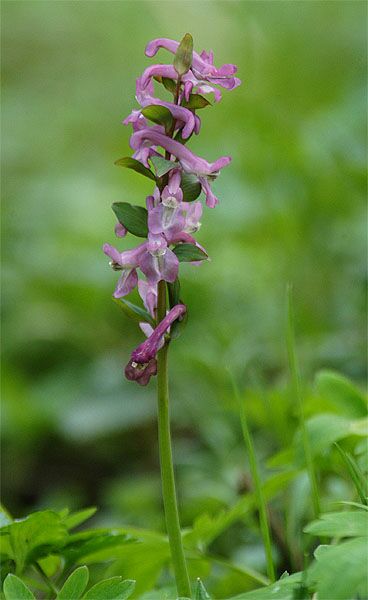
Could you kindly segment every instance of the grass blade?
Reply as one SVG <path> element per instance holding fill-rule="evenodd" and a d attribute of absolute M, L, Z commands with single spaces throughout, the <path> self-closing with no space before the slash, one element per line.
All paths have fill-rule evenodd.
<path fill-rule="evenodd" d="M 255 493 L 257 507 L 259 514 L 259 521 L 266 557 L 268 578 L 273 582 L 275 579 L 275 572 L 272 555 L 271 539 L 269 522 L 266 505 L 263 493 L 260 474 L 259 472 L 252 436 L 248 424 L 248 420 L 246 410 L 245 403 L 241 398 L 233 376 L 230 374 L 235 397 L 239 407 L 240 417 L 243 435 L 249 458 L 250 469 Z"/>

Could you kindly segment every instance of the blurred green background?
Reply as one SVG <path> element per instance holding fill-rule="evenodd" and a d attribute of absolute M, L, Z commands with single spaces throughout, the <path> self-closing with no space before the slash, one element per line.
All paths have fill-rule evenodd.
<path fill-rule="evenodd" d="M 183 525 L 187 525 L 204 509 L 213 512 L 232 502 L 242 487 L 244 455 L 226 367 L 230 367 L 249 395 L 259 456 L 264 460 L 287 440 L 282 414 L 293 416 L 293 404 L 286 392 L 288 376 L 285 347 L 286 282 L 293 282 L 299 359 L 307 389 L 315 371 L 322 367 L 338 369 L 361 385 L 365 379 L 364 312 L 365 268 L 365 1 L 268 2 L 43 1 L 2 1 L 3 101 L 3 501 L 17 517 L 40 506 L 76 508 L 95 503 L 101 506 L 101 518 L 112 524 L 124 523 L 163 528 L 155 418 L 155 384 L 145 390 L 124 380 L 122 370 L 134 346 L 144 337 L 110 299 L 118 275 L 110 270 L 101 249 L 103 242 L 117 243 L 122 250 L 135 242 L 133 238 L 116 242 L 111 204 L 117 200 L 143 204 L 152 187 L 149 180 L 114 166 L 114 160 L 129 154 L 129 129 L 119 124 L 135 105 L 135 79 L 151 61 L 144 56 L 145 43 L 158 36 L 180 39 L 187 30 L 193 35 L 197 51 L 214 48 L 216 64 L 237 63 L 243 86 L 223 95 L 222 103 L 201 111 L 202 131 L 190 147 L 211 161 L 230 153 L 234 160 L 213 186 L 222 203 L 214 210 L 205 210 L 198 238 L 213 260 L 199 268 L 182 266 L 183 299 L 189 304 L 190 319 L 184 334 L 171 348 L 172 413 Z M 172 59 L 163 50 L 158 60 Z"/>

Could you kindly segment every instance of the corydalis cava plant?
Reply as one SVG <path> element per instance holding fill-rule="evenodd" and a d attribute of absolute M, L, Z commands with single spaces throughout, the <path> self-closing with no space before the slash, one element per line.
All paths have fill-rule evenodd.
<path fill-rule="evenodd" d="M 214 64 L 213 52 L 199 54 L 193 51 L 193 40 L 189 33 L 179 42 L 165 38 L 154 39 L 146 47 L 146 56 L 153 57 L 162 48 L 174 55 L 173 63 L 150 65 L 136 81 L 136 99 L 140 107 L 132 110 L 122 123 L 131 125 L 133 130 L 130 140 L 133 156 L 120 159 L 115 164 L 133 169 L 154 182 L 154 188 L 146 200 L 146 208 L 123 202 L 114 202 L 113 209 L 118 221 L 115 227 L 116 236 L 121 238 L 130 233 L 145 240 L 137 246 L 122 252 L 109 244 L 103 245 L 103 250 L 110 259 L 110 266 L 121 273 L 114 294 L 115 299 L 130 317 L 136 319 L 147 338 L 132 353 L 125 370 L 126 378 L 146 386 L 152 376 L 158 375 L 158 415 L 160 456 L 165 513 L 173 566 L 179 595 L 189 597 L 191 593 L 181 538 L 176 498 L 171 447 L 168 405 L 167 353 L 170 340 L 178 336 L 187 311 L 180 294 L 179 271 L 180 262 L 200 263 L 208 259 L 207 251 L 193 237 L 200 227 L 202 203 L 197 199 L 203 190 L 207 207 L 214 208 L 219 201 L 212 190 L 212 183 L 232 158 L 223 156 L 211 162 L 193 153 L 187 146 L 191 137 L 200 133 L 201 121 L 196 112 L 212 104 L 204 95 L 213 94 L 215 103 L 221 99 L 220 87 L 231 91 L 241 83 L 235 76 L 236 65 L 227 64 L 217 68 Z M 145 308 L 134 305 L 124 298 L 137 287 Z M 155 85 L 162 85 L 171 96 L 165 102 L 155 95 Z"/>

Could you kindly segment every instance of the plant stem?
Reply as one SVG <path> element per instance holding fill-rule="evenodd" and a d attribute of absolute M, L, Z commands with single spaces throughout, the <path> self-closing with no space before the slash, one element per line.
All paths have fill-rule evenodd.
<path fill-rule="evenodd" d="M 292 287 L 290 283 L 287 288 L 288 311 L 287 328 L 287 347 L 293 394 L 298 406 L 299 418 L 304 452 L 307 470 L 308 475 L 312 492 L 312 499 L 315 519 L 321 512 L 320 501 L 316 474 L 313 459 L 310 442 L 306 425 L 305 418 L 303 401 L 301 391 L 300 376 L 298 363 L 295 348 L 295 338 L 294 317 L 292 293 Z"/>
<path fill-rule="evenodd" d="M 166 525 L 169 541 L 178 594 L 179 596 L 191 598 L 191 591 L 182 542 L 176 494 L 173 463 L 171 441 L 169 409 L 168 370 L 168 343 L 158 353 L 157 391 L 158 407 L 158 432 L 163 500 L 165 513 Z M 165 281 L 159 281 L 158 288 L 157 322 L 161 321 L 166 313 L 166 286 Z"/>
<path fill-rule="evenodd" d="M 271 581 L 275 581 L 275 572 L 272 555 L 271 539 L 269 522 L 266 505 L 263 493 L 260 475 L 256 458 L 252 436 L 248 425 L 248 421 L 245 403 L 240 397 L 239 391 L 232 374 L 230 374 L 236 399 L 239 407 L 241 424 L 245 443 L 248 452 L 250 469 L 259 515 L 259 522 L 266 556 L 267 570 L 268 576 Z"/>
<path fill-rule="evenodd" d="M 53 583 L 46 574 L 40 565 L 37 562 L 33 565 L 35 569 L 39 574 L 52 593 L 56 596 L 58 595 L 59 591 Z"/>

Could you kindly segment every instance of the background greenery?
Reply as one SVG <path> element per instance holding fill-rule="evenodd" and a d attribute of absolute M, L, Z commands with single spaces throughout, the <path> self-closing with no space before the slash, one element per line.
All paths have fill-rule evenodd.
<path fill-rule="evenodd" d="M 3 87 L 3 501 L 16 517 L 46 505 L 56 509 L 98 504 L 100 523 L 138 525 L 163 531 L 155 416 L 155 385 L 145 390 L 124 380 L 122 368 L 142 334 L 110 300 L 116 278 L 100 248 L 104 242 L 114 243 L 112 203 L 119 200 L 142 204 L 151 187 L 150 181 L 114 166 L 114 160 L 129 153 L 129 130 L 119 123 L 133 108 L 135 79 L 150 62 L 143 54 L 146 42 L 161 35 L 178 39 L 190 30 L 197 50 L 214 48 L 216 64 L 236 62 L 243 85 L 225 96 L 220 104 L 202 111 L 202 134 L 190 146 L 209 161 L 229 152 L 234 160 L 214 185 L 222 203 L 213 211 L 206 209 L 198 238 L 213 260 L 199 268 L 182 265 L 183 298 L 189 305 L 190 319 L 184 334 L 171 348 L 172 414 L 183 526 L 189 526 L 202 511 L 212 514 L 233 504 L 246 487 L 246 460 L 237 413 L 226 367 L 231 369 L 245 391 L 259 458 L 264 462 L 289 444 L 295 423 L 295 402 L 289 391 L 285 343 L 286 283 L 293 282 L 298 350 L 309 413 L 324 406 L 319 391 L 312 388 L 313 374 L 321 368 L 337 369 L 362 386 L 365 378 L 364 316 L 365 250 L 365 2 L 356 1 L 275 2 L 37 1 L 2 1 Z M 236 528 L 217 541 L 216 553 L 262 570 L 264 561 L 259 535 L 251 528 Z M 343 480 L 331 475 L 324 486 L 328 498 L 340 498 L 351 494 Z M 135 241 L 122 240 L 122 250 Z"/>

